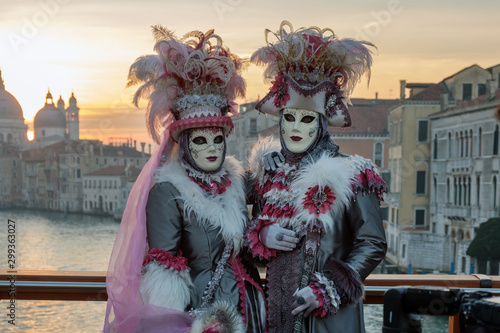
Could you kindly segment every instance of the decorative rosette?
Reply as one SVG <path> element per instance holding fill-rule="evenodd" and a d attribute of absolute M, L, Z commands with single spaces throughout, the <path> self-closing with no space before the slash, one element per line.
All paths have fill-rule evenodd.
<path fill-rule="evenodd" d="M 305 199 L 302 203 L 304 209 L 308 209 L 310 214 L 315 214 L 318 216 L 325 213 L 330 210 L 331 206 L 336 198 L 335 193 L 327 186 L 321 189 L 318 184 L 315 187 L 309 188 L 305 195 Z"/>

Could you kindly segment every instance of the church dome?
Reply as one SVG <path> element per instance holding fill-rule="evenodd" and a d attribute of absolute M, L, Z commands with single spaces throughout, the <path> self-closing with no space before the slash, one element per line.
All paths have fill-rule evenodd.
<path fill-rule="evenodd" d="M 4 83 L 1 74 L 0 70 L 0 119 L 15 119 L 24 120 L 22 108 L 16 98 L 11 94 L 5 90 Z"/>
<path fill-rule="evenodd" d="M 56 127 L 61 128 L 66 128 L 66 121 L 65 116 L 62 111 L 57 108 L 54 104 L 52 100 L 52 96 L 49 91 L 46 98 L 46 102 L 44 107 L 37 112 L 34 119 L 34 128 L 52 128 Z"/>

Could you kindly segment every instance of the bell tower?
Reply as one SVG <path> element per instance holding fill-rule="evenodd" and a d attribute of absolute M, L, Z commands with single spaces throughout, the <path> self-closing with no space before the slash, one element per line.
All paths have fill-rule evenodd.
<path fill-rule="evenodd" d="M 77 105 L 77 101 L 73 92 L 69 100 L 69 105 L 66 111 L 67 132 L 69 139 L 74 140 L 79 140 L 79 109 Z"/>

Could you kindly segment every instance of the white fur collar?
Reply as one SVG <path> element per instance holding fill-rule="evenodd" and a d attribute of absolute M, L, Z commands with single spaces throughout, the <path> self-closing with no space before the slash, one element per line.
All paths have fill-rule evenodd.
<path fill-rule="evenodd" d="M 291 186 L 295 199 L 293 203 L 295 209 L 296 215 L 290 222 L 291 226 L 295 228 L 303 224 L 308 225 L 315 223 L 316 219 L 320 220 L 325 230 L 333 229 L 334 216 L 338 216 L 349 204 L 353 196 L 352 183 L 354 179 L 354 170 L 348 158 L 340 157 L 333 158 L 325 154 L 314 163 L 308 164 L 302 169 L 298 171 L 297 177 L 293 181 Z M 322 189 L 329 187 L 334 193 L 336 198 L 331 206 L 330 211 L 324 214 L 310 214 L 308 209 L 304 209 L 303 204 L 307 192 L 317 185 Z"/>
<path fill-rule="evenodd" d="M 223 168 L 227 171 L 227 176 L 231 182 L 231 186 L 227 187 L 224 193 L 214 196 L 208 194 L 197 184 L 189 179 L 186 171 L 176 159 L 170 159 L 162 166 L 157 169 L 155 175 L 155 183 L 168 182 L 175 186 L 180 193 L 180 197 L 184 202 L 184 211 L 186 215 L 193 213 L 197 216 L 197 223 L 201 223 L 205 227 L 213 228 L 220 227 L 220 232 L 226 242 L 234 240 L 235 252 L 238 252 L 241 248 L 243 233 L 247 218 L 245 191 L 243 181 L 243 177 L 244 171 L 240 163 L 233 156 L 226 156 Z"/>
<path fill-rule="evenodd" d="M 282 225 L 294 228 L 306 227 L 315 224 L 318 219 L 326 230 L 331 229 L 334 222 L 333 218 L 342 212 L 349 204 L 354 195 L 352 186 L 355 181 L 355 177 L 369 161 L 358 156 L 339 157 L 331 157 L 326 153 L 314 163 L 304 165 L 290 185 L 290 191 L 280 190 L 275 188 L 264 194 L 265 201 L 281 208 L 292 202 L 296 214 L 292 219 L 280 218 L 275 220 Z M 328 187 L 335 193 L 336 199 L 326 214 L 310 214 L 308 209 L 304 208 L 303 204 L 307 192 L 317 185 L 321 188 Z M 279 141 L 268 138 L 260 139 L 250 155 L 249 163 L 254 177 L 258 179 L 262 185 L 265 181 L 269 180 L 269 175 L 265 173 L 262 164 L 263 155 L 269 152 L 280 150 Z M 281 164 L 275 173 L 282 171 L 287 175 L 290 171 L 290 166 L 286 164 Z"/>

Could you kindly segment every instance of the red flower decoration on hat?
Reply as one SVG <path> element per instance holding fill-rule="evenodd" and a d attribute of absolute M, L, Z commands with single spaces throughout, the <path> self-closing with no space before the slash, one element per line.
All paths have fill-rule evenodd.
<path fill-rule="evenodd" d="M 328 46 L 329 42 L 330 41 L 323 41 L 321 37 L 316 35 L 302 34 L 303 38 L 308 42 L 306 57 L 310 57 L 317 53 L 320 48 Z"/>
<path fill-rule="evenodd" d="M 273 86 L 270 90 L 275 96 L 274 100 L 274 104 L 276 107 L 280 107 L 285 106 L 290 97 L 288 93 L 288 85 L 284 77 L 282 76 L 277 76 L 276 75 L 274 83 L 273 81 Z"/>
<path fill-rule="evenodd" d="M 308 190 L 305 195 L 305 199 L 302 203 L 304 208 L 309 210 L 309 214 L 315 214 L 318 216 L 327 212 L 331 207 L 336 198 L 335 194 L 330 188 L 326 186 L 322 189 L 319 188 L 319 185 L 316 185 Z"/>

